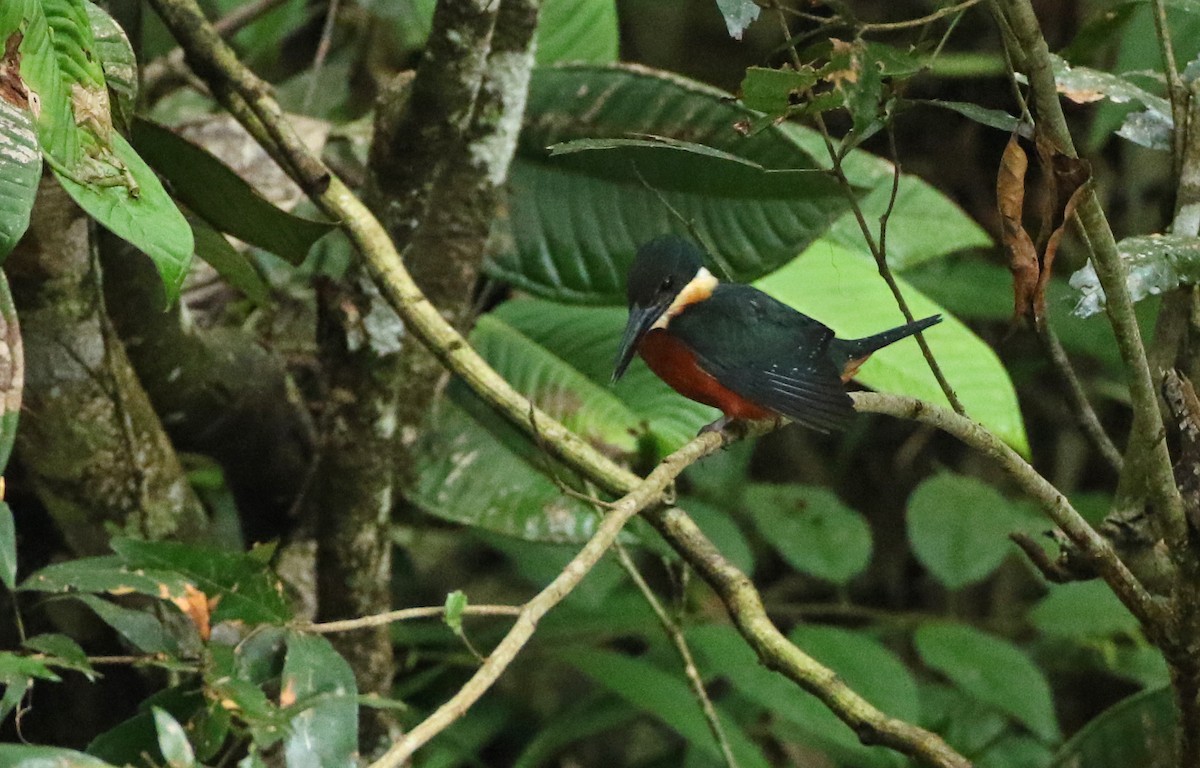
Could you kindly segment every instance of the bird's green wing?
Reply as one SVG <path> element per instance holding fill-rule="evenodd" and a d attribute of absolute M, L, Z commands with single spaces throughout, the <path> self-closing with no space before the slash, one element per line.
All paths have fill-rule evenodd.
<path fill-rule="evenodd" d="M 809 427 L 826 432 L 843 428 L 853 412 L 852 403 L 843 386 L 839 371 L 827 353 L 833 334 L 829 328 L 751 287 L 738 285 L 721 285 L 710 299 L 693 304 L 670 322 L 669 330 L 696 353 L 698 365 L 733 392 Z"/>

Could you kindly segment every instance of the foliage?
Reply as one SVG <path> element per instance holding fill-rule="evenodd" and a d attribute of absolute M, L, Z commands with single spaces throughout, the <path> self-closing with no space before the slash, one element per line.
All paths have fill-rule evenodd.
<path fill-rule="evenodd" d="M 927 33 L 881 43 L 853 16 L 815 24 L 822 37 L 783 67 L 760 45 L 754 67 L 738 66 L 736 95 L 670 70 L 618 62 L 625 41 L 612 0 L 547 0 L 524 122 L 485 267 L 490 282 L 510 287 L 484 291 L 468 341 L 518 391 L 600 451 L 640 471 L 678 449 L 718 413 L 677 395 L 638 362 L 616 386 L 609 380 L 625 317 L 624 277 L 639 243 L 668 231 L 699 242 L 714 273 L 756 286 L 852 338 L 904 322 L 881 268 L 889 268 L 915 316 L 944 315 L 926 338 L 968 416 L 1023 454 L 1055 466 L 1073 500 L 1098 490 L 1094 457 L 1066 421 L 1039 354 L 1006 341 L 1013 296 L 990 234 L 944 190 L 945 157 L 901 166 L 907 116 L 922 114 L 939 140 L 962 130 L 1002 146 L 1004 132 L 1030 139 L 1029 124 L 981 97 L 970 101 L 928 74 L 943 54 Z M 121 766 L 347 766 L 360 764 L 358 733 L 369 707 L 387 708 L 411 728 L 457 690 L 509 621 L 471 615 L 482 597 L 518 601 L 556 576 L 600 522 L 609 499 L 496 414 L 461 380 L 452 380 L 410 438 L 417 446 L 390 585 L 398 602 L 444 606 L 444 621 L 397 623 L 388 630 L 402 660 L 391 698 L 359 697 L 349 645 L 331 643 L 308 623 L 276 547 L 144 541 L 114 528 L 109 555 L 46 552 L 29 489 L 0 504 L 0 584 L 32 632 L 0 650 L 0 724 L 42 714 L 41 691 L 123 685 L 106 665 L 114 656 L 147 669 L 152 692 L 126 695 L 103 728 L 67 745 L 0 744 L 2 765 Z M 1047 586 L 1018 562 L 1009 534 L 1040 535 L 1050 524 L 954 444 L 862 415 L 845 436 L 817 437 L 792 429 L 703 460 L 678 482 L 677 499 L 724 554 L 762 588 L 769 611 L 796 645 L 888 716 L 927 727 L 980 766 L 1168 765 L 1176 719 L 1163 663 L 1128 610 L 1100 581 Z M 171 124 L 213 106 L 207 94 L 179 93 L 139 110 L 135 48 L 110 14 L 88 0 L 21 0 L 0 4 L 0 42 L 9 42 L 0 72 L 0 258 L 7 256 L 27 229 L 44 163 L 95 220 L 153 260 L 169 301 L 177 300 L 194 251 L 254 305 L 205 318 L 285 353 L 319 421 L 328 393 L 313 383 L 311 327 L 295 345 L 279 327 L 312 322 L 312 285 L 341 272 L 327 256 L 345 245 L 321 240 L 337 223 L 286 210 Z M 506 686 L 490 694 L 417 755 L 417 767 L 507 764 L 721 765 L 724 753 L 677 652 L 687 645 L 736 764 L 905 765 L 898 753 L 865 743 L 815 696 L 767 668 L 674 553 L 640 520 L 621 539 L 655 590 L 671 592 L 675 640 L 615 559 L 604 560 L 541 624 Z M 313 112 L 362 160 L 360 75 L 395 47 L 413 62 L 428 32 L 433 2 L 353 4 L 384 41 L 368 55 L 336 36 L 324 71 L 293 72 L 286 51 L 310 9 L 293 1 L 236 35 L 292 109 Z M 1066 98 L 1138 107 L 1106 130 L 1155 151 L 1171 147 L 1170 105 L 1155 79 L 1098 70 L 1094 39 L 1134 16 L 1123 4 L 1055 61 Z M 1079 315 L 1099 313 L 1101 288 L 1086 266 L 1067 284 L 1044 263 L 1046 314 L 1071 354 L 1087 360 L 1085 387 L 1104 398 L 1108 421 L 1125 421 L 1122 370 L 1106 327 L 1067 315 L 1073 288 L 1083 293 Z M 1135 300 L 1195 284 L 1196 236 L 1132 235 L 1121 243 Z M 860 369 L 858 385 L 946 406 L 949 400 L 914 341 L 883 349 Z M 706 23 L 749 46 L 776 11 L 746 0 L 717 0 Z M 1071 677 L 1105 681 L 1104 702 L 1072 687 Z M 152 54 L 172 44 L 152 22 L 141 41 Z M 273 536 L 309 525 L 291 519 L 257 527 Z M 920 27 L 950 36 L 956 25 L 937 15 Z M 256 510 L 233 508 L 234 542 Z"/>

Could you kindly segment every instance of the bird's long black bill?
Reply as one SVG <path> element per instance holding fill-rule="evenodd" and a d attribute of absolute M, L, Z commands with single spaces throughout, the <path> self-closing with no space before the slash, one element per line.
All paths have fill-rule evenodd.
<path fill-rule="evenodd" d="M 615 363 L 612 379 L 614 383 L 621 378 L 631 361 L 636 351 L 638 343 L 642 337 L 651 327 L 663 311 L 661 307 L 653 306 L 649 307 L 631 307 L 630 313 Z"/>

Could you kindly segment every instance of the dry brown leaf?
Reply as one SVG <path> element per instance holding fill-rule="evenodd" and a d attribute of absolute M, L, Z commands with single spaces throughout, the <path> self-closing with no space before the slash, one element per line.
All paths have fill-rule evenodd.
<path fill-rule="evenodd" d="M 1092 175 L 1087 161 L 1065 155 L 1049 137 L 1039 130 L 1035 135 L 1039 159 L 1044 171 L 1044 182 L 1049 188 L 1049 193 L 1043 197 L 1043 205 L 1048 207 L 1042 213 L 1044 243 L 1039 268 L 1039 274 L 1034 296 L 1033 310 L 1035 320 L 1040 320 L 1045 314 L 1045 292 L 1052 274 L 1053 264 L 1067 223 L 1073 215 L 1085 192 L 1086 185 Z"/>
<path fill-rule="evenodd" d="M 181 597 L 169 597 L 170 601 L 188 617 L 196 627 L 200 638 L 204 641 L 209 640 L 211 632 L 211 612 L 219 600 L 219 596 L 215 599 L 209 599 L 206 594 L 189 583 L 185 583 L 185 595 Z"/>
<path fill-rule="evenodd" d="M 29 91 L 20 75 L 20 57 L 19 48 L 24 36 L 19 32 L 14 32 L 5 40 L 3 55 L 0 59 L 0 98 L 11 103 L 20 109 L 24 110 L 29 108 Z"/>
<path fill-rule="evenodd" d="M 1003 243 L 1009 255 L 1009 268 L 1013 275 L 1014 307 L 1014 321 L 1032 310 L 1040 273 L 1037 250 L 1022 222 L 1025 192 L 1025 177 L 1028 166 L 1027 156 L 1014 132 L 1006 146 L 997 175 L 997 203 L 1001 221 Z"/>
<path fill-rule="evenodd" d="M 290 706 L 295 703 L 297 697 L 294 678 L 290 678 L 285 681 L 280 691 L 279 702 L 280 708 L 285 708 Z"/>

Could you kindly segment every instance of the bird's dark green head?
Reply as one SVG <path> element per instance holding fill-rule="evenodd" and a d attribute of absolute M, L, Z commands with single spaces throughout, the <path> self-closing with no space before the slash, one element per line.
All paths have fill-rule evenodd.
<path fill-rule="evenodd" d="M 615 363 L 613 382 L 619 379 L 631 361 L 640 340 L 662 317 L 686 288 L 699 278 L 715 281 L 703 266 L 702 252 L 690 242 L 674 235 L 664 235 L 650 241 L 639 248 L 627 275 L 627 295 L 629 310 L 629 318 Z"/>

